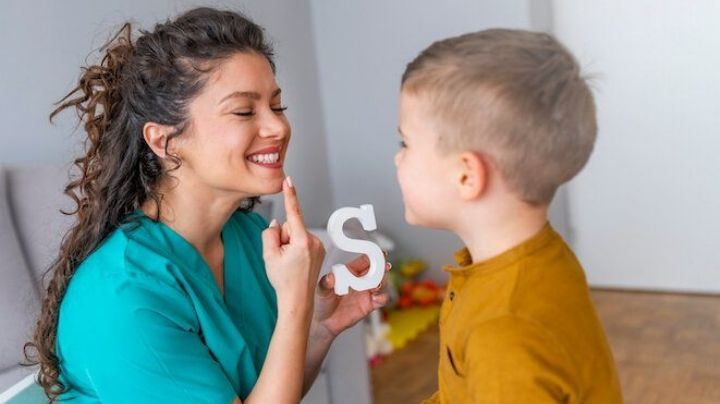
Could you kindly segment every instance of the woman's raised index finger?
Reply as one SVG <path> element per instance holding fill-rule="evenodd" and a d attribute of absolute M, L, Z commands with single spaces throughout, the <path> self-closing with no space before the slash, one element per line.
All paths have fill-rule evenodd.
<path fill-rule="evenodd" d="M 297 197 L 297 194 L 290 177 L 287 177 L 283 183 L 283 191 L 287 222 L 289 223 L 291 232 L 300 230 L 304 230 L 305 226 L 299 201 Z"/>

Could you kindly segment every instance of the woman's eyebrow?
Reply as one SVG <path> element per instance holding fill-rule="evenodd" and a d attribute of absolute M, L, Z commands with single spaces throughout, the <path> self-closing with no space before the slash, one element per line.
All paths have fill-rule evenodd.
<path fill-rule="evenodd" d="M 217 104 L 221 104 L 227 100 L 233 98 L 241 97 L 242 98 L 248 98 L 253 100 L 257 100 L 261 99 L 261 95 L 257 92 L 249 91 L 234 91 L 221 99 Z M 271 99 L 277 97 L 283 91 L 279 88 L 275 89 L 271 95 Z"/>

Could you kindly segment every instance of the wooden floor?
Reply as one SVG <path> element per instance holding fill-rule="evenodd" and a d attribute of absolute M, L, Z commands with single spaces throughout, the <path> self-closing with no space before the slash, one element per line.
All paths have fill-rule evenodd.
<path fill-rule="evenodd" d="M 703 404 L 720 404 L 720 297 L 598 290 L 594 290 L 592 295 L 611 344 L 617 364 L 626 404 Z M 371 370 L 375 404 L 417 403 L 437 389 L 436 363 L 438 351 L 438 329 L 433 327 L 403 349 L 393 354 L 383 363 Z"/>

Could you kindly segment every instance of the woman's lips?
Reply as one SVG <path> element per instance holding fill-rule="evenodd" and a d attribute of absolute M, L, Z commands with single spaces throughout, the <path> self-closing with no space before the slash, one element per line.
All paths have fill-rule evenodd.
<path fill-rule="evenodd" d="M 246 159 L 252 163 L 263 167 L 270 168 L 280 168 L 283 166 L 280 149 L 279 147 L 268 147 L 270 148 L 261 149 L 254 152 L 246 156 Z"/>

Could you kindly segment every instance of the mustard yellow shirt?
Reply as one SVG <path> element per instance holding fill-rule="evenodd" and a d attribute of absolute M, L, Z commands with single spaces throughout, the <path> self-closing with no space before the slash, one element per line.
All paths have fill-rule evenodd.
<path fill-rule="evenodd" d="M 424 403 L 460 404 L 465 403 L 562 403 L 611 404 L 623 402 L 612 354 L 590 298 L 584 272 L 576 257 L 560 236 L 548 224 L 536 236 L 516 247 L 485 262 L 473 263 L 467 248 L 458 252 L 455 257 L 461 266 L 444 268 L 450 275 L 447 293 L 440 314 L 439 390 Z"/>

